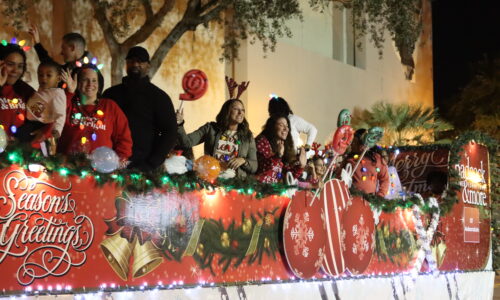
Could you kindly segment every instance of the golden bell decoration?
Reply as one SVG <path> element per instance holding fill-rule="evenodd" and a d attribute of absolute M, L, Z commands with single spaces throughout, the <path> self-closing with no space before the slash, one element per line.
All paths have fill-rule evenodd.
<path fill-rule="evenodd" d="M 442 265 L 446 252 L 447 245 L 443 242 L 440 242 L 439 244 L 432 246 L 431 245 L 431 250 L 434 257 L 436 261 L 437 265 L 437 267 L 440 267 Z"/>
<path fill-rule="evenodd" d="M 225 233 L 222 233 L 221 238 L 220 237 L 222 247 L 227 248 L 230 246 L 230 241 L 229 236 L 227 232 L 223 232 Z"/>
<path fill-rule="evenodd" d="M 242 225 L 242 232 L 246 235 L 250 234 L 252 229 L 252 220 L 248 218 L 245 218 Z"/>
<path fill-rule="evenodd" d="M 134 260 L 132 268 L 132 274 L 134 278 L 138 278 L 147 274 L 153 270 L 161 264 L 163 260 L 160 250 L 153 245 L 151 241 L 147 241 L 142 245 L 136 241 L 133 252 Z"/>
<path fill-rule="evenodd" d="M 266 249 L 268 249 L 270 246 L 270 241 L 266 236 L 264 239 L 264 244 L 263 244 Z"/>
<path fill-rule="evenodd" d="M 269 213 L 265 215 L 264 224 L 267 226 L 272 226 L 274 223 L 274 216 L 271 214 Z"/>
<path fill-rule="evenodd" d="M 118 233 L 114 235 L 105 239 L 100 243 L 100 247 L 105 257 L 113 269 L 122 280 L 127 280 L 129 268 L 129 262 L 132 252 L 133 247 L 133 243 L 129 243 L 126 239 L 121 237 Z"/>
<path fill-rule="evenodd" d="M 204 255 L 204 246 L 201 242 L 200 245 L 199 243 L 196 249 L 196 252 L 198 256 L 203 257 Z"/>

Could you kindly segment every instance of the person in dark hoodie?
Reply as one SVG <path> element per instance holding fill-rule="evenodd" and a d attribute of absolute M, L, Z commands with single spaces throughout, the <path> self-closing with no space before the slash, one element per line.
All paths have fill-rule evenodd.
<path fill-rule="evenodd" d="M 103 97 L 115 100 L 127 117 L 132 135 L 133 145 L 129 168 L 134 168 L 143 171 L 150 171 L 158 168 L 175 145 L 177 137 L 177 127 L 175 111 L 170 97 L 162 90 L 150 82 L 148 74 L 150 66 L 150 58 L 146 49 L 138 45 L 129 49 L 126 59 L 126 66 L 127 76 L 123 78 L 122 83 L 109 88 L 103 93 Z"/>
<path fill-rule="evenodd" d="M 89 60 L 93 57 L 89 52 L 85 50 L 86 46 L 86 42 L 83 36 L 78 33 L 71 32 L 64 35 L 62 39 L 61 48 L 61 56 L 63 57 L 64 63 L 61 68 L 68 71 L 71 71 L 77 67 L 76 62 L 78 61 L 83 64 L 83 60 L 86 56 Z M 28 32 L 32 36 L 34 44 L 34 48 L 39 58 L 40 62 L 55 61 L 48 53 L 41 43 L 38 28 L 32 24 Z"/>
<path fill-rule="evenodd" d="M 14 136 L 20 126 L 23 125 L 26 117 L 26 104 L 29 98 L 34 94 L 35 90 L 21 79 L 26 71 L 26 53 L 18 45 L 12 44 L 7 44 L 6 46 L 0 45 L 0 124 L 9 136 Z"/>

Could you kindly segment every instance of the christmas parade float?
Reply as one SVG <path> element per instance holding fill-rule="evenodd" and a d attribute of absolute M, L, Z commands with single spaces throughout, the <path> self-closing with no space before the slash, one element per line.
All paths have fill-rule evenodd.
<path fill-rule="evenodd" d="M 328 167 L 322 188 L 315 190 L 300 189 L 295 180 L 288 178 L 287 184 L 263 184 L 251 179 L 217 179 L 220 169 L 217 159 L 207 156 L 198 157 L 191 172 L 187 170 L 185 157 L 176 155 L 166 160 L 164 173 L 136 173 L 125 169 L 117 170 L 117 159 L 109 148 L 97 150 L 89 157 L 43 156 L 41 152 L 16 145 L 7 145 L 4 131 L 1 138 L 0 171 L 0 262 L 2 273 L 0 296 L 100 298 L 106 295 L 149 298 L 208 299 L 267 299 L 279 296 L 288 299 L 423 299 L 487 299 L 492 297 L 494 273 L 491 269 L 490 196 L 490 178 L 489 155 L 493 156 L 497 145 L 488 137 L 476 132 L 464 134 L 448 145 L 411 146 L 385 149 L 394 157 L 394 164 L 389 168 L 390 186 L 388 198 L 366 194 L 350 185 L 350 179 L 357 168 L 365 172 L 363 152 L 352 169 L 336 170 L 335 157 L 344 153 L 352 140 L 353 131 L 349 125 L 349 114 L 344 112 L 332 143 L 326 147 Z M 429 193 L 429 178 L 436 173 L 446 174 L 440 195 Z M 383 133 L 379 128 L 371 128 L 363 141 L 366 147 L 373 147 Z M 375 174 L 366 171 L 361 180 L 373 180 Z"/>

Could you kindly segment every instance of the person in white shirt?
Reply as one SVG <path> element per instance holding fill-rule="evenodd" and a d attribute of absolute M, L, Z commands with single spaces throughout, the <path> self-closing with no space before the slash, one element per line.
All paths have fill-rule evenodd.
<path fill-rule="evenodd" d="M 268 109 L 269 115 L 287 115 L 291 126 L 290 131 L 295 149 L 302 146 L 308 150 L 314 141 L 317 135 L 317 131 L 316 127 L 299 116 L 295 115 L 293 113 L 285 99 L 277 96 L 273 96 L 269 101 Z M 307 140 L 305 146 L 300 137 L 301 132 L 307 135 Z"/>

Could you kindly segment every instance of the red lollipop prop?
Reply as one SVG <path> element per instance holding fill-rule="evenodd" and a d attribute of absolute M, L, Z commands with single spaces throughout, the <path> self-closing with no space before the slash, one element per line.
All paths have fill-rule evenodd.
<path fill-rule="evenodd" d="M 353 139 L 354 135 L 354 131 L 351 126 L 347 125 L 343 125 L 337 129 L 334 136 L 333 141 L 333 149 L 337 155 L 343 155 L 351 143 Z"/>
<path fill-rule="evenodd" d="M 194 69 L 187 72 L 184 76 L 182 82 L 182 86 L 185 93 L 179 95 L 179 100 L 193 101 L 198 99 L 202 97 L 205 93 L 208 87 L 208 79 L 205 73 L 200 70 Z M 181 106 L 182 106 L 182 101 Z"/>

